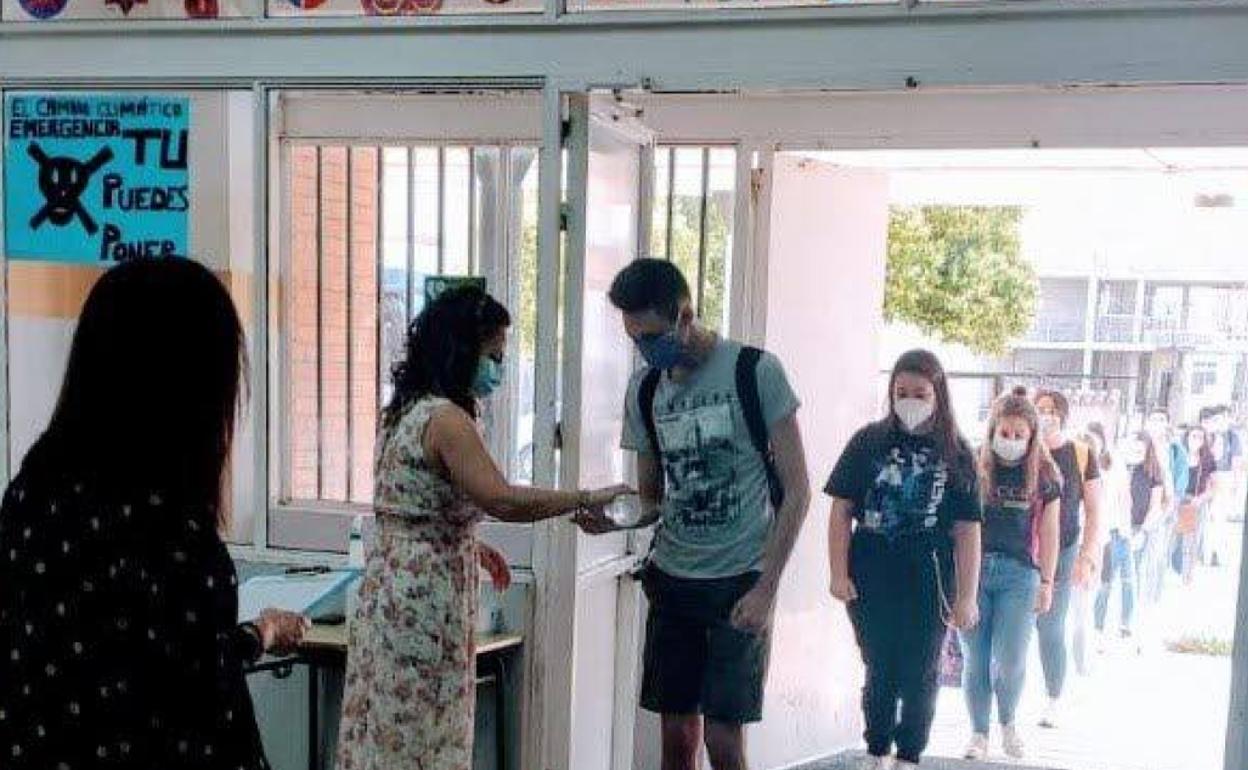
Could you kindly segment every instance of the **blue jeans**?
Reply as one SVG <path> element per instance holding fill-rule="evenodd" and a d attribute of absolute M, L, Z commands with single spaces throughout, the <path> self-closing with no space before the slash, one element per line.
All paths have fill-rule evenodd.
<path fill-rule="evenodd" d="M 1110 539 L 1106 546 L 1102 582 L 1095 604 L 1095 624 L 1098 631 L 1104 631 L 1106 623 L 1111 593 L 1115 580 L 1120 581 L 1122 594 L 1120 612 L 1120 629 L 1127 632 L 1131 629 L 1135 600 L 1135 581 L 1137 567 L 1129 536 L 1114 528 L 1110 534 Z"/>
<path fill-rule="evenodd" d="M 994 692 L 996 696 L 999 722 L 1004 725 L 1013 724 L 1025 681 L 1028 649 L 1035 620 L 1034 608 L 1039 585 L 1039 573 L 1034 568 L 1015 559 L 996 553 L 986 553 L 983 557 L 979 592 L 980 622 L 975 628 L 960 635 L 965 658 L 964 691 L 974 731 L 979 734 L 988 734 Z"/>
<path fill-rule="evenodd" d="M 1080 545 L 1076 542 L 1060 550 L 1054 582 L 1054 590 L 1051 611 L 1037 617 L 1036 622 L 1040 656 L 1048 697 L 1055 699 L 1062 696 L 1068 665 L 1066 621 L 1070 605 L 1074 567 L 1078 558 Z"/>

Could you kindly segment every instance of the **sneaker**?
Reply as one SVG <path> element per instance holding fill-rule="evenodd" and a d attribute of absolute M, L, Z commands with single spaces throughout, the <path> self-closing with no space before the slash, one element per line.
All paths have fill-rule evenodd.
<path fill-rule="evenodd" d="M 1016 760 L 1024 758 L 1026 753 L 1025 744 L 1014 725 L 1004 725 L 1002 728 L 1002 744 L 1004 753 L 1009 757 Z"/>
<path fill-rule="evenodd" d="M 868 754 L 863 757 L 855 767 L 855 770 L 890 770 L 893 766 L 892 756 L 877 756 Z"/>
<path fill-rule="evenodd" d="M 1058 725 L 1058 717 L 1060 708 L 1058 699 L 1050 699 L 1039 722 L 1039 726 L 1050 729 L 1055 729 Z"/>
<path fill-rule="evenodd" d="M 986 734 L 975 733 L 972 737 L 964 753 L 964 758 L 973 761 L 982 761 L 986 759 L 988 755 L 989 740 Z"/>

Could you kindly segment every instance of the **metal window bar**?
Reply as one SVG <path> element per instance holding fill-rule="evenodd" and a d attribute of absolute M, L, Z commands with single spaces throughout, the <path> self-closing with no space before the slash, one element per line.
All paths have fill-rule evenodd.
<path fill-rule="evenodd" d="M 384 290 L 384 256 L 385 246 L 384 213 L 384 150 L 380 145 L 374 148 L 376 155 L 376 183 L 374 193 L 374 201 L 376 208 L 375 254 L 376 266 L 376 326 L 375 330 L 376 360 L 376 401 L 379 408 L 382 406 L 383 386 L 385 380 L 383 336 L 385 295 Z"/>
<path fill-rule="evenodd" d="M 703 147 L 701 162 L 701 180 L 699 222 L 697 296 L 696 307 L 699 317 L 704 317 L 704 300 L 707 281 L 707 263 L 709 199 L 710 169 L 710 147 Z"/>
<path fill-rule="evenodd" d="M 476 171 L 476 147 L 470 146 L 468 152 L 467 194 L 468 212 L 466 224 L 467 230 L 468 260 L 468 273 L 475 276 L 478 272 L 478 259 L 476 233 L 476 226 L 477 207 L 475 177 Z"/>
<path fill-rule="evenodd" d="M 665 259 L 670 262 L 672 258 L 672 244 L 674 224 L 676 163 L 676 150 L 670 146 L 667 150 L 668 160 L 668 180 L 666 221 L 665 250 Z"/>
<path fill-rule="evenodd" d="M 446 147 L 440 144 L 437 149 L 437 189 L 436 193 L 437 207 L 437 274 L 442 274 L 445 270 L 445 228 L 446 205 L 445 199 L 446 181 Z"/>
<path fill-rule="evenodd" d="M 314 227 L 316 247 L 316 365 L 317 445 L 316 486 L 318 499 L 323 497 L 324 463 L 324 415 L 323 380 L 324 376 L 323 351 L 323 318 L 322 295 L 324 254 L 323 241 L 323 155 L 322 146 L 318 145 L 315 152 L 316 170 L 315 188 L 316 192 L 315 223 Z"/>
<path fill-rule="evenodd" d="M 346 385 L 346 418 L 345 465 L 346 469 L 345 498 L 349 503 L 353 498 L 354 464 L 354 434 L 353 425 L 354 403 L 354 386 L 353 349 L 354 338 L 353 311 L 354 300 L 353 281 L 355 251 L 353 235 L 353 228 L 355 212 L 355 196 L 353 171 L 354 147 L 347 147 L 345 162 L 345 191 L 346 219 L 345 223 L 346 253 L 344 261 L 345 279 L 346 350 L 345 355 Z"/>
<path fill-rule="evenodd" d="M 406 251 L 406 293 L 403 318 L 408 321 L 412 316 L 412 311 L 414 300 L 414 280 L 415 252 L 414 222 L 415 214 L 415 148 L 408 145 L 406 154 L 407 190 Z"/>

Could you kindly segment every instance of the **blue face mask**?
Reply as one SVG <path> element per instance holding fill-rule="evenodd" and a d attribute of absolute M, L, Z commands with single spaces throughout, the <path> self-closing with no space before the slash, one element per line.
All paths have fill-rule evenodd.
<path fill-rule="evenodd" d="M 503 377 L 503 368 L 499 362 L 488 356 L 483 356 L 479 362 L 472 387 L 473 393 L 479 398 L 483 399 L 488 397 L 497 390 L 502 383 Z"/>
<path fill-rule="evenodd" d="M 635 343 L 642 357 L 650 367 L 660 370 L 670 370 L 688 363 L 689 359 L 675 330 L 663 334 L 645 335 L 636 339 Z"/>

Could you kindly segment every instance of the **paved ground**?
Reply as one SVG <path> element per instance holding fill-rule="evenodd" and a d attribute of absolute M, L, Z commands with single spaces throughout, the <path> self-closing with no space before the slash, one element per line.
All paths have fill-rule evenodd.
<path fill-rule="evenodd" d="M 996 765 L 985 763 L 975 763 L 951 759 L 933 758 L 924 761 L 922 770 L 995 770 L 999 768 L 1008 768 L 1008 770 L 1050 770 L 1045 768 L 1014 765 Z M 861 759 L 862 753 L 848 753 L 839 756 L 802 766 L 795 770 L 855 770 L 855 763 Z"/>
<path fill-rule="evenodd" d="M 1172 585 L 1146 621 L 1138 644 L 1109 643 L 1095 658 L 1096 667 L 1089 677 L 1073 676 L 1059 729 L 1047 731 L 1035 725 L 1045 703 L 1038 661 L 1034 655 L 1019 722 L 1029 742 L 1029 761 L 1039 766 L 1077 770 L 1222 770 L 1230 684 L 1230 658 L 1173 653 L 1166 650 L 1166 641 L 1188 636 L 1233 639 L 1239 554 L 1233 552 L 1220 569 L 1202 569 L 1192 586 Z M 968 737 L 968 723 L 961 690 L 946 690 L 942 695 L 931 751 L 935 756 L 959 756 Z M 1226 540 L 1237 543 L 1241 529 L 1226 532 Z M 960 763 L 933 767 L 961 768 Z"/>

